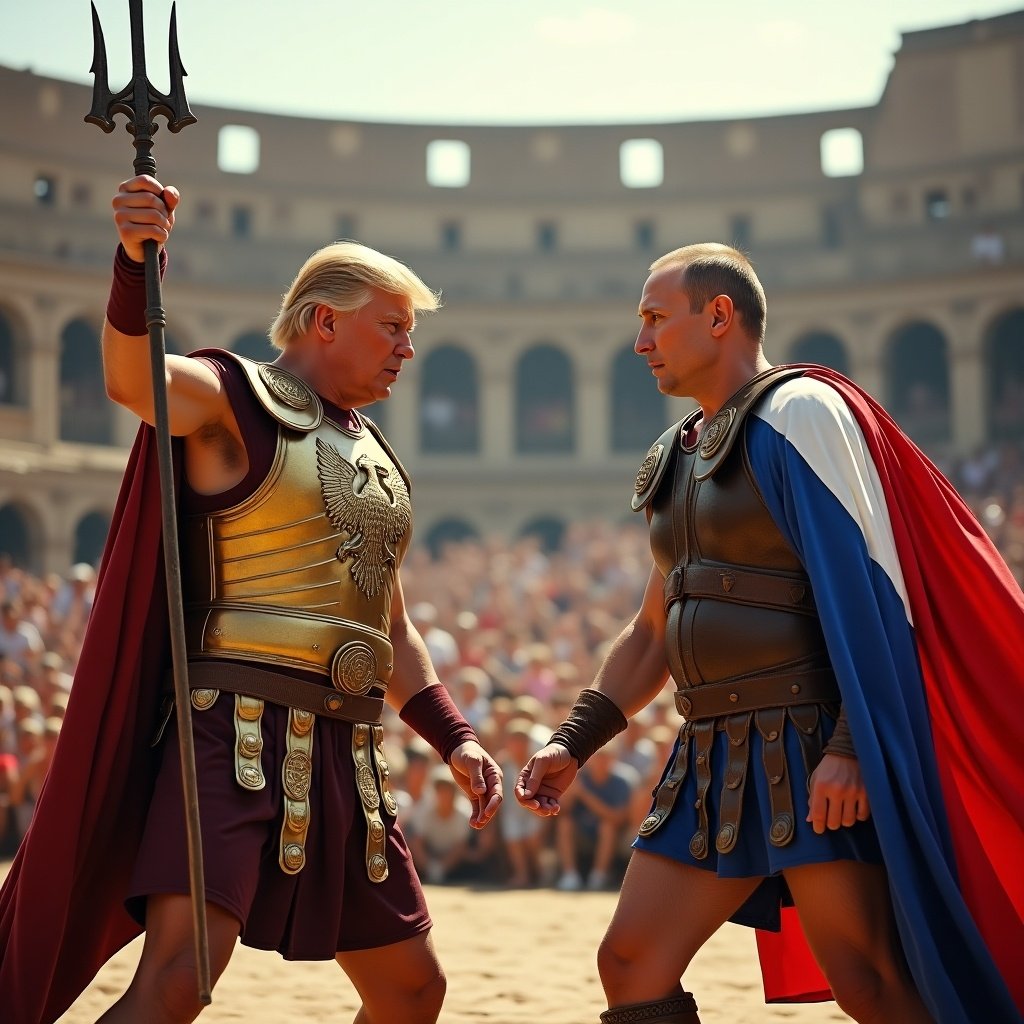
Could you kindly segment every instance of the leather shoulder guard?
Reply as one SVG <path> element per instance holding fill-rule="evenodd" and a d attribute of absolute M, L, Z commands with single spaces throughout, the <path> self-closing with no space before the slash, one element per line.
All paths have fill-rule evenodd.
<path fill-rule="evenodd" d="M 397 456 L 378 425 L 366 415 L 359 413 L 360 419 L 364 422 L 371 433 L 387 454 L 400 474 L 408 490 L 411 494 L 412 484 L 411 477 Z"/>
<path fill-rule="evenodd" d="M 323 419 L 323 406 L 318 396 L 306 383 L 293 374 L 270 363 L 254 361 L 225 350 L 223 354 L 235 361 L 243 370 L 247 381 L 257 399 L 270 416 L 281 424 L 293 430 L 306 433 L 316 429 Z"/>
<path fill-rule="evenodd" d="M 695 411 L 665 431 L 648 451 L 637 474 L 631 504 L 632 511 L 638 511 L 644 509 L 655 495 L 675 452 L 676 445 L 680 443 L 680 439 L 699 415 L 699 409 Z"/>
<path fill-rule="evenodd" d="M 701 481 L 710 478 L 726 459 L 741 431 L 743 420 L 758 401 L 767 391 L 789 379 L 803 375 L 807 368 L 803 366 L 777 366 L 754 377 L 729 399 L 701 432 L 694 472 L 695 479 Z"/>

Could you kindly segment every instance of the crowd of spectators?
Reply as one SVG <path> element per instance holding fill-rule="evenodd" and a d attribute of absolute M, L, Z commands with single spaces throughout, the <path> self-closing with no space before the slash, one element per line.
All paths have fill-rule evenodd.
<path fill-rule="evenodd" d="M 508 798 L 494 825 L 480 833 L 468 828 L 469 805 L 434 752 L 389 710 L 385 723 L 390 776 L 400 806 L 399 817 L 423 879 L 436 883 L 451 881 L 510 886 L 552 885 L 567 890 L 616 886 L 679 726 L 669 687 L 611 744 L 587 763 L 561 815 L 543 821 L 516 805 L 510 790 L 521 765 L 549 738 L 582 687 L 589 685 L 609 645 L 638 607 L 651 565 L 646 525 L 639 516 L 618 523 L 586 522 L 569 525 L 557 550 L 546 550 L 538 538 L 470 540 L 448 545 L 434 556 L 422 545 L 414 545 L 403 567 L 403 585 L 411 617 L 425 639 L 437 672 L 504 771 Z M 90 566 L 77 565 L 64 577 L 39 578 L 0 560 L 0 855 L 11 855 L 26 828 L 61 727 L 92 596 L 95 574 Z M 1004 555 L 1018 582 L 1024 583 L 1024 446 L 1009 443 L 984 449 L 945 469 Z"/>

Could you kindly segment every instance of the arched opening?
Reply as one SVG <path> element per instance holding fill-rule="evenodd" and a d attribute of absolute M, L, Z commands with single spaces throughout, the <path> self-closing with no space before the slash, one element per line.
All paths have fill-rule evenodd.
<path fill-rule="evenodd" d="M 1001 316 L 990 329 L 986 349 L 988 387 L 989 431 L 994 439 L 1024 439 L 1024 309 L 1015 309 Z"/>
<path fill-rule="evenodd" d="M 890 339 L 888 354 L 889 411 L 907 433 L 917 442 L 924 445 L 946 441 L 950 438 L 949 378 L 947 345 L 945 337 L 937 327 L 924 321 L 915 321 L 897 330 Z"/>
<path fill-rule="evenodd" d="M 446 545 L 463 543 L 468 540 L 479 540 L 479 533 L 472 525 L 463 520 L 456 518 L 447 518 L 439 521 L 430 528 L 426 535 L 426 545 L 434 559 L 440 558 Z"/>
<path fill-rule="evenodd" d="M 61 335 L 60 372 L 60 438 L 67 441 L 108 445 L 113 443 L 114 406 L 106 396 L 98 331 L 83 319 L 76 319 L 65 327 Z"/>
<path fill-rule="evenodd" d="M 789 361 L 795 363 L 816 363 L 833 369 L 845 375 L 849 375 L 849 361 L 845 346 L 837 336 L 825 331 L 812 331 L 803 335 L 794 343 L 790 352 Z"/>
<path fill-rule="evenodd" d="M 554 345 L 542 344 L 530 349 L 519 358 L 516 370 L 516 449 L 521 454 L 553 454 L 572 452 L 574 440 L 574 401 L 571 363 L 567 356 Z"/>
<path fill-rule="evenodd" d="M 612 366 L 610 439 L 612 451 L 634 454 L 645 451 L 665 429 L 666 407 L 665 396 L 660 392 L 645 360 L 637 356 L 631 345 L 622 349 L 616 355 Z"/>
<path fill-rule="evenodd" d="M 110 525 L 110 516 L 105 513 L 94 511 L 83 516 L 75 527 L 74 562 L 97 566 L 103 551 Z"/>
<path fill-rule="evenodd" d="M 542 516 L 534 519 L 525 524 L 520 531 L 520 537 L 535 537 L 539 540 L 544 551 L 551 552 L 559 550 L 562 545 L 566 529 L 566 525 L 564 521 L 556 517 L 550 516 Z"/>
<path fill-rule="evenodd" d="M 478 388 L 476 363 L 472 356 L 459 347 L 446 345 L 430 353 L 426 358 L 423 369 L 420 402 L 420 432 L 422 451 L 426 453 L 471 453 L 479 450 Z"/>
<path fill-rule="evenodd" d="M 23 509 L 12 503 L 0 507 L 0 557 L 21 568 L 32 568 L 34 561 L 32 554 L 32 539 L 28 516 Z"/>
<path fill-rule="evenodd" d="M 11 405 L 25 404 L 27 387 L 24 379 L 26 368 L 24 355 L 25 347 L 13 321 L 4 311 L 0 309 L 0 404 Z"/>

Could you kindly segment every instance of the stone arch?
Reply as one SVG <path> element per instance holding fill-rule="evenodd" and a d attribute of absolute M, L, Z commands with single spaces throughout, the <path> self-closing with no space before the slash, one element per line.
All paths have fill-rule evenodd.
<path fill-rule="evenodd" d="M 62 440 L 84 443 L 109 445 L 114 443 L 114 404 L 107 398 L 103 374 L 99 333 L 93 325 L 83 318 L 76 318 L 68 323 L 61 332 L 60 351 L 60 387 L 59 391 L 60 425 L 59 435 Z"/>
<path fill-rule="evenodd" d="M 78 521 L 75 527 L 73 563 L 85 563 L 95 566 L 99 563 L 110 527 L 111 518 L 108 512 L 94 510 L 83 515 Z"/>
<path fill-rule="evenodd" d="M 445 546 L 452 543 L 461 543 L 466 541 L 479 539 L 479 533 L 473 525 L 462 519 L 454 517 L 449 517 L 435 522 L 426 533 L 425 543 L 433 558 L 438 558 L 442 553 Z"/>
<path fill-rule="evenodd" d="M 1019 307 L 1005 312 L 994 321 L 987 331 L 984 352 L 987 379 L 986 394 L 990 436 L 997 439 L 1024 439 L 1024 308 Z"/>
<path fill-rule="evenodd" d="M 479 451 L 479 393 L 476 361 L 472 355 L 457 345 L 446 344 L 430 352 L 425 358 L 421 374 L 419 415 L 421 452 L 434 454 L 471 453 Z"/>
<path fill-rule="evenodd" d="M 645 360 L 638 357 L 630 343 L 615 354 L 612 365 L 610 385 L 611 391 L 611 420 L 609 426 L 611 451 L 635 455 L 648 449 L 666 428 L 666 397 L 660 392 Z"/>
<path fill-rule="evenodd" d="M 574 388 L 572 364 L 568 356 L 558 347 L 549 343 L 541 343 L 532 347 L 521 355 L 516 365 L 515 380 L 516 449 L 519 454 L 557 454 L 572 452 L 574 444 Z"/>
<path fill-rule="evenodd" d="M 0 506 L 0 557 L 19 567 L 31 570 L 38 569 L 38 559 L 39 543 L 38 530 L 33 525 L 32 511 L 22 503 L 15 501 L 9 501 Z"/>
<path fill-rule="evenodd" d="M 823 330 L 811 330 L 800 336 L 791 347 L 788 361 L 795 363 L 815 363 L 823 365 L 849 376 L 850 370 L 848 353 L 845 345 L 839 337 L 831 332 Z"/>
<path fill-rule="evenodd" d="M 888 339 L 886 361 L 889 411 L 907 433 L 917 442 L 924 445 L 948 441 L 951 435 L 949 363 L 949 348 L 945 334 L 932 323 L 922 320 L 910 322 L 895 330 Z"/>

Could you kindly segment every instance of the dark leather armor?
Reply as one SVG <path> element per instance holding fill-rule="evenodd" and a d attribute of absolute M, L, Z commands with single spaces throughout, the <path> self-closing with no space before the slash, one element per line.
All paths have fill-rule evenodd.
<path fill-rule="evenodd" d="M 735 843 L 749 755 L 749 736 L 752 725 L 762 733 L 772 798 L 771 842 L 784 846 L 793 837 L 793 809 L 783 744 L 785 728 L 796 727 L 801 734 L 808 771 L 821 759 L 820 705 L 835 705 L 839 698 L 806 572 L 769 513 L 755 481 L 744 442 L 746 416 L 756 404 L 796 371 L 772 369 L 748 382 L 694 438 L 699 409 L 670 430 L 652 448 L 638 476 L 633 508 L 649 508 L 652 552 L 666 580 L 666 661 L 678 688 L 676 704 L 685 719 L 680 754 L 658 794 L 654 810 L 641 827 L 641 835 L 653 832 L 666 818 L 687 771 L 690 744 L 695 742 L 698 803 L 702 805 L 711 781 L 711 752 L 715 731 L 729 732 L 730 752 L 722 798 L 717 847 L 726 853 Z M 698 806 L 700 823 L 690 848 L 695 857 L 706 856 L 709 830 L 705 807 Z"/>

